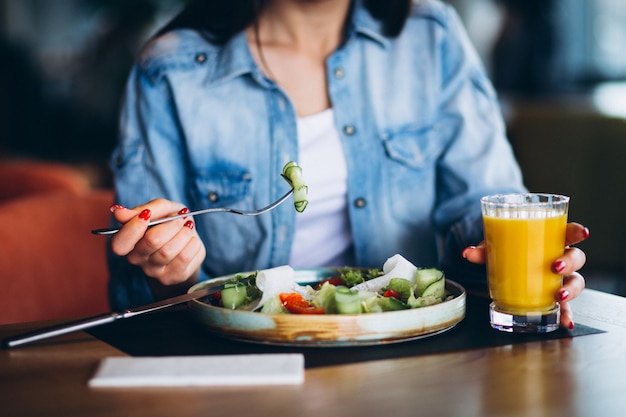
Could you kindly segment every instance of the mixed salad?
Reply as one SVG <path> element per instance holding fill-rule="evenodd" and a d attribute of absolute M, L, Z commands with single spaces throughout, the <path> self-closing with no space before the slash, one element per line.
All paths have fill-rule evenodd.
<path fill-rule="evenodd" d="M 445 287 L 445 277 L 443 271 L 433 268 L 418 268 L 400 255 L 394 255 L 385 262 L 382 269 L 338 268 L 336 275 L 322 281 L 304 285 L 297 282 L 295 270 L 288 265 L 259 271 L 249 274 L 238 274 L 224 283 L 224 288 L 213 296 L 210 303 L 224 308 L 254 311 L 269 314 L 352 314 L 371 313 L 418 308 L 443 302 L 450 297 Z"/>

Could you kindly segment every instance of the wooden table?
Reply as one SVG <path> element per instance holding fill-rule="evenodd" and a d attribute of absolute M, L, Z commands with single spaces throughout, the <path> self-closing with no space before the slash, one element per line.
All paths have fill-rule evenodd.
<path fill-rule="evenodd" d="M 587 289 L 574 303 L 577 322 L 606 331 L 598 334 L 454 352 L 307 369 L 304 385 L 263 387 L 229 387 L 101 389 L 89 388 L 86 384 L 102 357 L 123 356 L 122 352 L 85 333 L 79 333 L 27 347 L 0 351 L 0 416 L 78 416 L 82 417 L 117 416 L 267 416 L 278 417 L 381 416 L 385 417 L 420 416 L 513 416 L 553 417 L 626 416 L 626 298 Z M 0 338 L 40 328 L 50 322 L 0 326 Z"/>

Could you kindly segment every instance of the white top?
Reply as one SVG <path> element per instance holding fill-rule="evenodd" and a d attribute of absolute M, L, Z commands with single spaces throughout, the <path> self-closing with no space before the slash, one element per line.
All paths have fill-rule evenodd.
<path fill-rule="evenodd" d="M 334 112 L 331 108 L 320 113 L 297 119 L 299 155 L 298 165 L 302 166 L 302 174 L 305 182 L 308 186 L 308 205 L 303 213 L 296 213 L 296 225 L 295 238 L 290 257 L 290 265 L 295 268 L 331 266 L 349 266 L 353 265 L 352 242 L 347 206 L 347 169 L 340 137 L 333 121 Z"/>

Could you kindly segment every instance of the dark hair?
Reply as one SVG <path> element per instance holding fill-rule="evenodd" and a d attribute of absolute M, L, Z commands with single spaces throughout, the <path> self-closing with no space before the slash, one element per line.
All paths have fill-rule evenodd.
<path fill-rule="evenodd" d="M 243 30 L 255 21 L 268 0 L 190 0 L 180 14 L 159 31 L 159 34 L 175 29 L 185 28 L 198 30 L 204 33 L 212 43 L 222 44 L 226 42 L 237 33 Z M 382 22 L 385 35 L 392 37 L 399 35 L 410 12 L 412 0 L 364 0 L 364 5 L 374 18 Z"/>

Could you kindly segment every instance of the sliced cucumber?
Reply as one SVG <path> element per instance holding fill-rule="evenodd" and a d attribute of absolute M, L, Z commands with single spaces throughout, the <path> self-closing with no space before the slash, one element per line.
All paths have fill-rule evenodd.
<path fill-rule="evenodd" d="M 246 286 L 241 283 L 227 283 L 221 293 L 222 304 L 224 308 L 235 309 L 244 303 L 248 297 L 247 290 Z"/>
<path fill-rule="evenodd" d="M 442 278 L 432 283 L 427 287 L 424 290 L 421 295 L 422 298 L 430 297 L 439 298 L 439 299 L 443 297 L 445 293 L 445 280 L 442 276 Z"/>
<path fill-rule="evenodd" d="M 337 312 L 340 314 L 361 314 L 361 304 L 358 290 L 352 290 L 344 286 L 337 286 L 335 290 L 335 299 Z"/>
<path fill-rule="evenodd" d="M 415 294 L 416 297 L 422 296 L 427 287 L 428 287 L 435 282 L 444 278 L 444 272 L 435 268 L 418 268 L 415 274 L 416 279 Z"/>
<path fill-rule="evenodd" d="M 290 161 L 283 167 L 282 176 L 290 185 L 294 191 L 294 204 L 296 211 L 303 212 L 308 204 L 307 196 L 308 192 L 308 187 L 304 182 L 302 175 L 302 169 L 294 161 Z"/>

